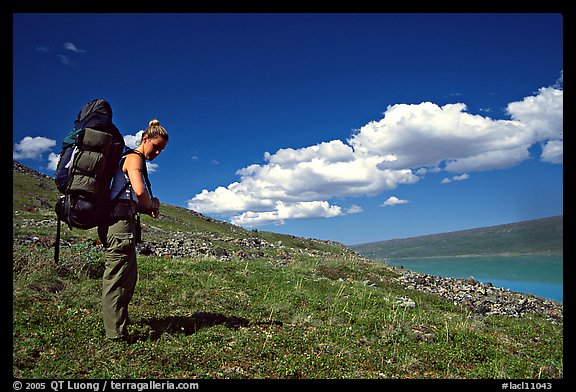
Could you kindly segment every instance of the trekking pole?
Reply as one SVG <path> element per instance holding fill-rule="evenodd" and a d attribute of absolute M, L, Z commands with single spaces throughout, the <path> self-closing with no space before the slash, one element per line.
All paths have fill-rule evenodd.
<path fill-rule="evenodd" d="M 59 261 L 59 254 L 60 234 L 60 229 L 61 223 L 60 218 L 58 218 L 57 223 L 57 229 L 55 246 L 54 253 L 54 259 L 55 263 L 58 263 Z"/>

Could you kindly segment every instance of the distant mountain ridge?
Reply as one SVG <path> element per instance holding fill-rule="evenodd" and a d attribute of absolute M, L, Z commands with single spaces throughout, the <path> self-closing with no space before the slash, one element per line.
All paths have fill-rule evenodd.
<path fill-rule="evenodd" d="M 395 258 L 408 258 L 441 257 L 475 255 L 521 255 L 526 254 L 563 255 L 563 215 L 514 223 L 443 233 L 408 238 L 388 240 L 354 245 L 350 247 L 364 256 L 377 260 L 383 260 Z"/>

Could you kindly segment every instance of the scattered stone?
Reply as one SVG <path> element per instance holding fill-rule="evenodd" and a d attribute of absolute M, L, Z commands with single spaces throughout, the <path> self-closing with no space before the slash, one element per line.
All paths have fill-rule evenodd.
<path fill-rule="evenodd" d="M 399 297 L 397 298 L 396 299 L 396 304 L 397 302 L 398 306 L 408 308 L 414 308 L 416 307 L 416 303 L 411 299 L 407 297 Z"/>
<path fill-rule="evenodd" d="M 281 240 L 271 244 L 255 235 L 259 232 L 233 238 L 206 232 L 181 231 L 168 231 L 146 224 L 143 228 L 144 239 L 153 238 L 153 241 L 145 241 L 137 245 L 137 251 L 143 255 L 174 258 L 206 256 L 221 261 L 229 261 L 233 258 L 240 259 L 267 258 L 275 265 L 284 266 L 297 256 L 324 257 L 333 257 L 332 253 L 315 249 L 287 248 Z M 415 290 L 444 297 L 455 304 L 466 308 L 476 315 L 504 315 L 510 317 L 523 317 L 529 313 L 543 314 L 548 320 L 554 322 L 563 320 L 563 304 L 558 302 L 493 286 L 492 283 L 479 282 L 474 278 L 445 278 L 414 272 L 401 267 L 387 266 L 398 275 L 393 279 L 406 289 Z M 56 219 L 38 219 L 22 218 L 14 221 L 13 225 L 20 228 L 31 227 L 56 227 Z M 30 235 L 13 237 L 13 243 L 30 243 L 39 244 L 49 247 L 53 246 L 54 237 L 50 236 L 42 237 Z M 333 241 L 311 239 L 307 239 L 322 244 L 338 246 L 342 249 L 342 256 L 355 260 L 372 261 L 363 257 L 353 250 Z M 14 161 L 14 171 L 26 173 L 38 178 L 51 178 Z M 56 292 L 62 289 L 62 282 L 55 281 L 50 284 L 33 285 L 35 289 Z M 414 308 L 417 304 L 409 297 L 397 297 L 396 301 L 399 307 Z M 188 213 L 210 222 L 215 220 L 194 211 L 182 208 L 183 213 Z M 175 221 L 179 219 L 161 214 L 160 218 Z M 370 287 L 376 287 L 369 279 L 361 282 Z M 61 239 L 61 247 L 73 245 L 68 241 Z M 46 203 L 39 202 L 40 209 L 49 209 Z M 233 233 L 237 229 L 226 222 L 220 222 L 230 226 Z M 14 216 L 18 216 L 20 211 L 13 211 Z"/>
<path fill-rule="evenodd" d="M 550 321 L 558 321 L 563 319 L 563 304 L 558 302 L 523 293 L 512 291 L 508 289 L 496 287 L 491 283 L 480 282 L 473 278 L 444 278 L 416 272 L 403 268 L 390 266 L 398 275 L 396 281 L 406 288 L 437 295 L 448 299 L 455 304 L 466 308 L 475 314 L 482 315 L 502 315 L 512 317 L 522 317 L 531 312 L 544 315 Z"/>

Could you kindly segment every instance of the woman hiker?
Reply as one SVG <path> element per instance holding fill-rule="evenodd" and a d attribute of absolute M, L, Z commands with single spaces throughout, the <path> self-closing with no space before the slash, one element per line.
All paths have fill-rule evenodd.
<path fill-rule="evenodd" d="M 160 201 L 152 196 L 146 170 L 146 160 L 152 161 L 161 153 L 168 143 L 168 132 L 161 126 L 159 121 L 155 119 L 149 122 L 149 126 L 142 135 L 141 143 L 137 148 L 126 153 L 120 162 L 116 173 L 113 179 L 111 196 L 112 200 L 121 192 L 115 203 L 110 224 L 98 227 L 98 235 L 105 248 L 105 270 L 103 275 L 102 300 L 103 321 L 107 339 L 115 341 L 128 341 L 127 326 L 130 322 L 128 311 L 128 306 L 133 295 L 137 279 L 136 245 L 139 228 L 136 219 L 137 213 L 145 213 L 156 219 L 159 215 Z"/>

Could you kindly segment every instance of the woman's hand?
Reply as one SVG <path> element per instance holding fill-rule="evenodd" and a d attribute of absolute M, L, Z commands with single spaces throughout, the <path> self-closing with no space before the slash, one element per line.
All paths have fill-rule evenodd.
<path fill-rule="evenodd" d="M 159 213 L 160 203 L 158 198 L 154 197 L 153 199 L 152 197 L 152 206 L 150 210 L 150 216 L 154 217 L 152 218 L 157 218 L 159 217 Z"/>

